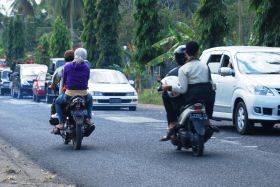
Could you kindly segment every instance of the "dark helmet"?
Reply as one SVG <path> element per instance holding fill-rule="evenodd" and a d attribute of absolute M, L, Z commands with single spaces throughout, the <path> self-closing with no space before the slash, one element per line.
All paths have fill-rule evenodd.
<path fill-rule="evenodd" d="M 186 45 L 181 45 L 177 47 L 174 51 L 175 59 L 178 65 L 182 65 L 184 64 L 186 59 L 185 55 L 186 51 Z"/>

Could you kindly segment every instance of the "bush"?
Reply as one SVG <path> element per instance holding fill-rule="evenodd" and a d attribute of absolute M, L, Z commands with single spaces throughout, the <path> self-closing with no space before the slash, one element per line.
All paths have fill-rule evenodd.
<path fill-rule="evenodd" d="M 162 100 L 161 93 L 158 93 L 156 89 L 154 88 L 150 88 L 152 89 L 145 89 L 140 93 L 138 95 L 139 99 L 139 103 L 148 104 L 150 104 L 163 105 Z"/>

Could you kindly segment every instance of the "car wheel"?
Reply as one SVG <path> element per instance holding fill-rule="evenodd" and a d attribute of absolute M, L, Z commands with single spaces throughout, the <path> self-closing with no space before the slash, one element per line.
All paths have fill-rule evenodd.
<path fill-rule="evenodd" d="M 275 123 L 271 122 L 262 122 L 261 124 L 264 129 L 272 129 L 274 127 Z"/>
<path fill-rule="evenodd" d="M 132 106 L 134 107 L 129 107 L 129 110 L 132 111 L 136 111 L 136 106 Z"/>
<path fill-rule="evenodd" d="M 248 115 L 246 107 L 244 101 L 243 103 L 242 101 L 238 103 L 234 111 L 234 120 L 236 128 L 238 133 L 242 135 L 249 134 L 251 131 L 253 127 L 253 122 L 248 119 Z"/>

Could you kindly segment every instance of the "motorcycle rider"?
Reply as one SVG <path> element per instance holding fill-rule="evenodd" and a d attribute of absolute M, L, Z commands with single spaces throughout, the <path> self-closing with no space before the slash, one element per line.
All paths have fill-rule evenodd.
<path fill-rule="evenodd" d="M 169 92 L 164 91 L 163 93 L 162 91 L 162 98 L 163 102 L 166 112 L 168 125 L 168 129 L 171 129 L 176 126 L 177 119 L 179 112 L 180 103 L 182 99 L 182 95 L 179 95 L 175 97 L 169 97 L 171 96 L 167 93 Z M 178 66 L 174 68 L 167 73 L 165 77 L 172 76 L 178 76 L 178 71 L 181 66 L 184 65 L 187 60 L 186 57 L 186 45 L 179 45 L 174 51 L 174 55 L 176 63 L 177 61 Z"/>
<path fill-rule="evenodd" d="M 63 80 L 63 72 L 64 66 L 60 66 L 62 67 L 57 68 L 54 73 L 52 77 L 52 82 L 50 86 L 51 89 L 54 90 L 55 90 L 56 87 L 59 86 L 59 95 L 66 91 L 63 89 L 64 85 Z M 64 54 L 64 60 L 66 65 L 68 62 L 72 62 L 74 59 L 74 51 L 72 50 L 66 50 Z M 54 100 L 51 106 L 51 115 L 56 114 L 55 109 L 55 102 Z"/>
<path fill-rule="evenodd" d="M 212 125 L 211 126 L 209 121 L 212 117 L 215 98 L 215 91 L 213 88 L 211 76 L 210 71 L 207 65 L 203 63 L 201 63 L 198 57 L 199 47 L 198 43 L 194 41 L 190 41 L 186 46 L 186 53 L 188 61 L 184 65 L 179 68 L 178 74 L 179 84 L 171 86 L 166 84 L 162 85 L 162 89 L 165 91 L 170 91 L 182 94 L 182 98 L 181 106 L 185 106 L 185 105 L 193 103 L 200 100 L 203 100 L 206 106 L 206 112 L 208 116 L 208 126 L 215 132 L 219 132 L 218 128 Z M 161 139 L 161 141 L 166 141 L 170 139 L 175 132 L 176 128 L 174 127 L 169 129 L 169 131 L 166 136 Z"/>
<path fill-rule="evenodd" d="M 59 134 L 59 130 L 64 128 L 64 124 L 66 120 L 63 114 L 63 107 L 73 96 L 80 95 L 85 97 L 85 99 L 87 110 L 87 116 L 85 121 L 86 125 L 87 123 L 93 130 L 95 127 L 91 121 L 92 115 L 92 95 L 87 92 L 88 86 L 88 82 L 90 75 L 90 68 L 86 60 L 87 56 L 87 52 L 86 49 L 82 48 L 77 48 L 74 53 L 74 60 L 71 62 L 67 63 L 64 67 L 63 77 L 63 81 L 66 87 L 66 91 L 57 97 L 55 104 L 55 108 L 58 115 L 59 123 L 60 124 L 56 125 L 54 130 L 53 131 L 54 134 Z"/>

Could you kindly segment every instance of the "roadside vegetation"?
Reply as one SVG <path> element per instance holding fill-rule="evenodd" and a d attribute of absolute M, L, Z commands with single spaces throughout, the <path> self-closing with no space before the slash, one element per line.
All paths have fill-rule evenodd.
<path fill-rule="evenodd" d="M 173 51 L 177 46 L 196 39 L 201 45 L 201 50 L 215 46 L 230 45 L 254 45 L 279 46 L 280 40 L 280 28 L 278 22 L 280 15 L 278 2 L 274 0 L 261 1 L 257 0 L 128 0 L 43 0 L 38 4 L 33 0 L 13 0 L 10 14 L 2 5 L 0 16 L 0 57 L 5 57 L 10 65 L 14 62 L 22 62 L 30 59 L 37 63 L 46 64 L 49 58 L 56 57 L 62 57 L 63 52 L 67 49 L 83 46 L 89 51 L 88 59 L 92 68 L 106 68 L 117 69 L 123 72 L 126 76 L 135 81 L 135 86 L 141 98 L 147 98 L 145 102 L 155 102 L 148 99 L 149 93 L 154 94 L 152 90 L 158 76 L 162 77 L 174 64 Z"/>

